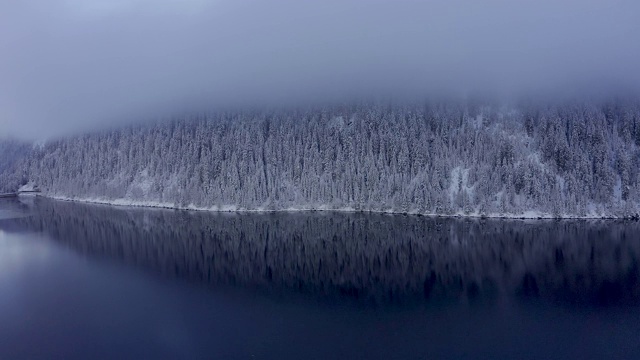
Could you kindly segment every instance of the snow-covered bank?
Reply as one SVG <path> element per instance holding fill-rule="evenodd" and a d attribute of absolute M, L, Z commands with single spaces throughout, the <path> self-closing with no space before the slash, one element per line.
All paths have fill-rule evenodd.
<path fill-rule="evenodd" d="M 324 205 L 267 209 L 263 208 L 244 208 L 233 205 L 229 205 L 206 207 L 200 207 L 193 205 L 181 206 L 177 204 L 148 201 L 139 201 L 127 199 L 115 199 L 85 198 L 71 197 L 56 195 L 41 194 L 40 196 L 60 201 L 64 201 L 127 207 L 159 208 L 164 209 L 197 211 L 231 213 L 266 213 L 289 212 L 312 212 L 316 211 L 333 212 L 368 213 L 398 215 L 409 215 L 433 217 L 460 218 L 477 218 L 539 220 L 557 220 L 564 219 L 587 220 L 597 220 L 608 219 L 612 220 L 631 219 L 638 219 L 639 215 L 623 216 L 608 216 L 604 214 L 599 215 L 591 214 L 584 216 L 578 216 L 570 214 L 564 214 L 560 216 L 555 216 L 548 213 L 533 211 L 529 211 L 518 214 L 501 214 L 497 213 L 487 214 L 481 214 L 476 212 L 467 214 L 463 213 L 448 214 L 426 213 L 415 211 L 400 211 L 392 209 L 385 210 L 363 209 L 356 209 L 352 207 L 332 207 Z"/>

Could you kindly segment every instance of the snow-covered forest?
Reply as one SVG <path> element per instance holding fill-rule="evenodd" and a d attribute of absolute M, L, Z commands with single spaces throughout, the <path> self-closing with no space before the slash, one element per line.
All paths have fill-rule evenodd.
<path fill-rule="evenodd" d="M 620 100 L 606 103 L 573 102 L 550 106 L 520 104 L 515 106 L 440 103 L 406 106 L 361 104 L 300 110 L 223 112 L 195 115 L 169 121 L 134 125 L 114 130 L 67 137 L 35 147 L 26 158 L 0 176 L 38 185 L 45 195 L 62 198 L 129 204 L 227 210 L 344 209 L 450 215 L 619 217 L 640 213 L 640 102 Z M 16 185 L 4 180 L 5 187 Z"/>
<path fill-rule="evenodd" d="M 0 139 L 0 193 L 14 191 L 22 184 L 27 181 L 25 165 L 23 159 L 29 154 L 31 146 L 28 144 L 20 141 L 8 139 L 9 140 L 4 140 Z"/>

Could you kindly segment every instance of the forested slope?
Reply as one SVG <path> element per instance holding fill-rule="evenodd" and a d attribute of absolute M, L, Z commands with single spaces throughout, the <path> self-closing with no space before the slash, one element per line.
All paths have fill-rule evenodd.
<path fill-rule="evenodd" d="M 31 147 L 29 144 L 20 141 L 7 139 L 0 139 L 0 193 L 12 192 L 17 190 L 20 185 L 26 182 L 27 177 L 26 173 L 26 169 L 22 160 L 30 153 Z"/>
<path fill-rule="evenodd" d="M 190 207 L 222 210 L 343 209 L 439 214 L 522 216 L 625 216 L 640 212 L 640 105 L 636 102 L 618 101 L 598 104 L 584 102 L 550 106 L 482 106 L 443 104 L 404 106 L 359 105 L 271 112 L 222 112 L 59 139 L 34 149 L 21 168 L 49 196 L 120 203 Z"/>

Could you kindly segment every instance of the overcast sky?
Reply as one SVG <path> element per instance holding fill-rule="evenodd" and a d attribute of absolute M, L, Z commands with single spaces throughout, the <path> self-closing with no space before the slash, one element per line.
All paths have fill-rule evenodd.
<path fill-rule="evenodd" d="M 640 0 L 437 0 L 431 1 L 395 0 L 0 0 L 0 134 L 32 138 L 55 136 L 120 121 L 158 116 L 182 109 L 309 100 L 340 100 L 355 96 L 402 94 L 417 96 L 473 90 L 505 94 L 607 83 L 640 85 Z"/>

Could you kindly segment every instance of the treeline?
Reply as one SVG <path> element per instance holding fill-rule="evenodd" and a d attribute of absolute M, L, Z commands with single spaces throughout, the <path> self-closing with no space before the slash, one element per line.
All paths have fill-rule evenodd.
<path fill-rule="evenodd" d="M 34 149 L 20 169 L 47 194 L 60 197 L 174 206 L 222 209 L 344 209 L 407 212 L 429 214 L 587 216 L 625 216 L 639 213 L 640 203 L 640 102 L 617 101 L 606 103 L 575 103 L 551 106 L 523 105 L 506 107 L 443 103 L 414 106 L 388 106 L 365 104 L 288 111 L 220 112 L 60 139 Z"/>

